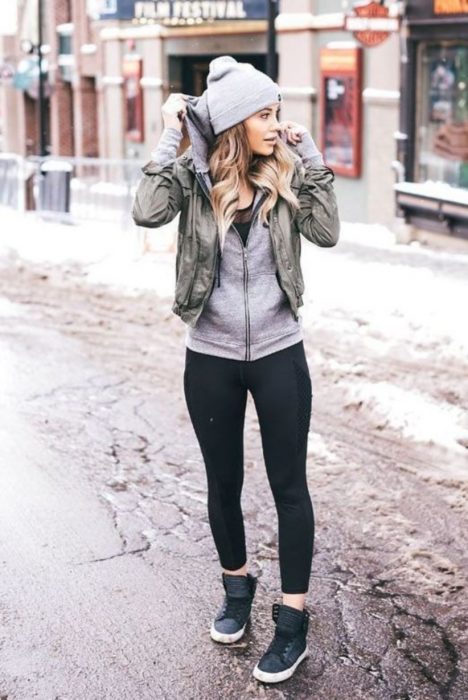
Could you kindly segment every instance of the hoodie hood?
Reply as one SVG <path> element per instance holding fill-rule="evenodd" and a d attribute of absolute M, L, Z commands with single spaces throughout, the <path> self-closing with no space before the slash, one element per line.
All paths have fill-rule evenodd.
<path fill-rule="evenodd" d="M 208 152 L 210 147 L 214 142 L 216 138 L 212 126 L 207 100 L 207 91 L 205 90 L 201 96 L 188 96 L 185 122 L 187 127 L 188 134 L 192 145 L 186 150 L 187 154 L 191 154 L 195 172 L 201 175 L 210 191 L 212 188 L 212 182 L 209 171 L 209 161 Z M 254 210 L 262 196 L 262 189 L 257 189 L 254 200 Z"/>
<path fill-rule="evenodd" d="M 208 153 L 209 148 L 214 142 L 216 137 L 213 130 L 210 117 L 207 100 L 207 91 L 205 90 L 201 96 L 188 96 L 186 116 L 186 124 L 188 133 L 191 143 L 191 149 L 194 167 L 196 171 L 205 174 L 209 172 Z"/>
<path fill-rule="evenodd" d="M 186 117 L 185 121 L 191 145 L 187 150 L 192 156 L 195 171 L 204 175 L 206 181 L 210 181 L 209 172 L 208 152 L 210 147 L 214 142 L 216 138 L 212 127 L 207 98 L 207 91 L 205 90 L 201 96 L 188 96 L 187 104 Z M 285 134 L 281 133 L 280 138 L 291 150 L 297 154 L 297 148 L 287 143 L 287 139 Z"/>

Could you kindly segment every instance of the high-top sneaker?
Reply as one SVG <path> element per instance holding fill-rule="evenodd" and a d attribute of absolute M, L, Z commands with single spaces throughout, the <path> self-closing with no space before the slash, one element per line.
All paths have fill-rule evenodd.
<path fill-rule="evenodd" d="M 306 609 L 302 611 L 287 605 L 274 603 L 272 607 L 272 617 L 276 624 L 274 637 L 266 651 L 253 670 L 254 677 L 262 682 L 273 683 L 283 681 L 292 676 L 298 666 L 309 654 L 306 638 L 308 630 L 309 613 Z"/>
<path fill-rule="evenodd" d="M 225 591 L 225 596 L 221 607 L 211 627 L 210 634 L 213 640 L 223 643 L 231 643 L 240 639 L 244 634 L 247 622 L 250 616 L 251 608 L 257 584 L 257 578 L 249 573 L 246 576 L 242 575 L 231 575 L 222 572 L 222 581 Z"/>

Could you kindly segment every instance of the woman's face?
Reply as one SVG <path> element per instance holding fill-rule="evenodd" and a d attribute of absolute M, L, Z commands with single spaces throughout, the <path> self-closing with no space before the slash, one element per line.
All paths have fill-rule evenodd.
<path fill-rule="evenodd" d="M 279 139 L 280 124 L 279 119 L 280 103 L 276 102 L 261 110 L 245 120 L 244 122 L 250 147 L 255 154 L 267 156 L 273 153 L 275 145 Z"/>

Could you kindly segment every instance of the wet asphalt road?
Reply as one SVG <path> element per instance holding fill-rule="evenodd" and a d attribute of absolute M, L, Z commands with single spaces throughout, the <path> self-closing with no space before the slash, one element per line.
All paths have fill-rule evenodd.
<path fill-rule="evenodd" d="M 275 508 L 265 473 L 255 412 L 249 395 L 246 422 L 246 468 L 243 502 L 251 570 L 260 577 L 250 628 L 244 639 L 229 649 L 210 640 L 208 626 L 222 599 L 220 571 L 207 518 L 205 472 L 183 397 L 183 324 L 170 312 L 170 300 L 157 300 L 150 294 L 127 298 L 84 283 L 78 270 L 28 266 L 14 261 L 2 270 L 0 286 L 0 557 L 2 568 L 0 591 L 0 699 L 5 700 L 196 699 L 247 698 L 405 700 L 466 699 L 468 695 L 467 507 L 466 457 L 409 441 L 343 396 L 340 363 L 349 362 L 350 337 L 336 337 L 318 321 L 315 338 L 320 337 L 320 354 L 311 335 L 305 341 L 314 387 L 308 478 L 316 517 L 316 538 L 308 606 L 311 613 L 309 639 L 311 654 L 292 679 L 276 686 L 259 684 L 250 673 L 272 636 L 271 603 L 280 600 Z M 459 381 L 468 368 L 439 362 L 436 351 L 422 362 L 395 348 L 385 364 L 368 349 L 360 358 L 354 379 L 407 381 L 423 386 L 430 371 L 443 391 L 464 404 L 468 394 Z"/>

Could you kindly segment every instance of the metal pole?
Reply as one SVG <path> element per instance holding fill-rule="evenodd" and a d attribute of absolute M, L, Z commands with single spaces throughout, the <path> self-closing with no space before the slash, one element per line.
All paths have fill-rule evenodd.
<path fill-rule="evenodd" d="M 46 121 L 45 88 L 45 77 L 43 69 L 43 57 L 42 53 L 43 37 L 43 0 L 38 0 L 38 38 L 37 51 L 38 57 L 39 79 L 38 103 L 39 111 L 39 155 L 44 157 L 47 153 Z"/>
<path fill-rule="evenodd" d="M 275 19 L 278 14 L 278 8 L 279 0 L 268 0 L 268 29 L 267 44 L 268 48 L 267 53 L 267 73 L 272 80 L 276 82 L 278 77 L 278 69 L 276 51 L 276 42 Z"/>

